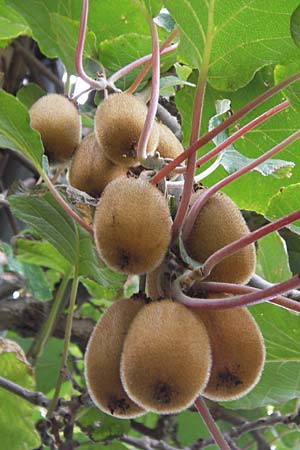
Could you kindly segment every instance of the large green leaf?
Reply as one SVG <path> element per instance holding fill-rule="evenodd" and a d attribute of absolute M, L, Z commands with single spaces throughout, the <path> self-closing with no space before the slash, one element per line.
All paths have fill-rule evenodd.
<path fill-rule="evenodd" d="M 23 261 L 29 262 L 32 264 L 45 267 L 50 268 L 59 272 L 65 273 L 69 272 L 71 267 L 71 263 L 64 258 L 61 254 L 50 242 L 46 241 L 34 241 L 29 239 L 19 238 L 16 243 L 17 247 L 18 256 L 18 260 Z"/>
<path fill-rule="evenodd" d="M 241 209 L 253 210 L 262 214 L 266 214 L 270 199 L 284 187 L 300 182 L 300 173 L 298 169 L 300 162 L 299 144 L 297 141 L 276 155 L 273 160 L 277 159 L 289 161 L 295 164 L 290 177 L 280 178 L 261 176 L 258 172 L 252 171 L 224 188 L 225 192 L 234 200 Z M 243 155 L 249 158 L 256 158 L 286 138 L 292 133 L 300 128 L 300 114 L 292 108 L 288 108 L 257 127 L 234 143 L 235 148 Z M 273 69 L 264 70 L 258 73 L 250 84 L 234 93 L 217 91 L 209 87 L 206 93 L 201 131 L 201 135 L 207 131 L 210 118 L 215 115 L 215 101 L 230 98 L 233 111 L 236 111 L 260 94 L 273 84 Z M 192 107 L 192 100 L 195 89 L 186 85 L 176 96 L 176 103 L 180 110 L 183 122 L 184 139 L 187 143 L 190 130 Z M 282 101 L 282 94 L 280 93 L 252 111 L 237 123 L 239 128 L 243 125 Z M 227 175 L 224 168 L 220 167 L 204 180 L 205 185 L 210 186 Z M 199 156 L 205 153 L 212 148 L 211 142 L 199 151 Z M 210 162 L 201 167 L 200 171 L 204 170 L 212 163 Z M 228 131 L 230 135 L 238 128 L 234 126 Z M 195 82 L 194 74 L 189 81 Z"/>
<path fill-rule="evenodd" d="M 30 124 L 30 120 L 28 112 L 24 105 L 16 98 L 2 90 L 0 90 L 0 147 L 15 150 L 22 153 L 32 161 L 38 169 L 41 169 L 41 160 L 43 153 L 43 149 L 39 133 L 31 129 Z"/>
<path fill-rule="evenodd" d="M 0 402 L 1 406 L 0 411 L 1 448 L 12 450 L 28 450 L 34 448 L 39 445 L 39 439 L 36 432 L 35 433 L 33 414 L 35 406 L 0 387 Z M 35 390 L 35 385 L 32 368 L 22 360 L 15 351 L 11 350 L 0 354 L 0 376 L 8 379 L 13 382 L 31 390 Z"/>
<path fill-rule="evenodd" d="M 28 25 L 22 16 L 15 11 L 13 9 L 6 5 L 4 0 L 0 0 L 0 9 L 1 13 L 0 20 L 0 47 L 5 47 L 10 40 L 24 34 L 30 35 L 30 29 Z"/>
<path fill-rule="evenodd" d="M 45 192 L 43 189 L 33 193 L 26 193 L 10 196 L 9 200 L 13 211 L 18 218 L 30 225 L 59 252 L 61 256 L 73 266 L 79 256 L 79 275 L 92 279 L 107 288 L 119 288 L 123 279 L 120 275 L 111 271 L 105 267 L 101 267 L 91 236 L 74 222 L 52 196 L 49 192 Z M 78 247 L 79 255 L 75 252 Z"/>
<path fill-rule="evenodd" d="M 300 380 L 299 375 L 300 353 L 299 340 L 300 342 L 300 317 L 288 311 L 270 304 L 263 304 L 249 308 L 255 319 L 263 334 L 266 347 L 266 361 L 261 380 L 255 388 L 249 394 L 234 402 L 230 402 L 224 403 L 224 406 L 236 409 L 250 409 L 266 405 L 275 405 L 296 398 L 300 397 Z"/>
<path fill-rule="evenodd" d="M 61 58 L 69 73 L 75 73 L 74 59 L 79 27 L 79 22 L 81 5 L 81 1 L 77 0 L 70 2 L 66 2 L 63 0 L 53 0 L 49 1 L 41 0 L 32 0 L 29 8 L 26 2 L 20 0 L 7 0 L 7 3 L 26 19 L 31 28 L 33 36 L 38 42 L 43 53 L 49 57 L 57 57 Z M 94 33 L 88 32 L 86 37 L 85 56 L 92 57 L 96 56 L 94 46 Z"/>
<path fill-rule="evenodd" d="M 209 67 L 209 81 L 211 85 L 218 89 L 234 90 L 249 83 L 255 73 L 264 66 L 283 62 L 293 58 L 299 58 L 300 54 L 299 50 L 295 45 L 290 34 L 290 16 L 298 4 L 298 0 L 291 0 L 284 2 L 280 0 L 265 0 L 262 4 L 261 0 L 242 0 L 238 1 L 226 0 L 166 0 L 164 3 L 179 26 L 181 34 L 181 42 L 179 50 L 179 55 L 182 61 L 200 69 L 208 39 L 208 8 L 213 16 L 212 46 Z"/>
<path fill-rule="evenodd" d="M 135 33 L 127 33 L 129 34 L 119 36 L 115 38 L 102 41 L 99 46 L 100 56 L 101 62 L 105 67 L 109 74 L 114 73 L 122 67 L 147 54 L 151 53 L 151 37 L 148 35 L 143 35 Z M 122 90 L 126 89 L 135 78 L 141 69 L 141 66 L 131 72 L 120 80 L 117 84 Z M 176 61 L 176 55 L 173 53 L 161 57 L 161 71 L 162 73 L 168 70 Z M 149 79 L 151 76 L 151 71 L 149 71 L 145 79 Z"/>
<path fill-rule="evenodd" d="M 267 280 L 273 283 L 277 283 L 289 279 L 292 275 L 289 265 L 286 245 L 284 241 L 277 232 L 275 232 L 259 240 L 257 246 L 257 260 L 256 273 L 260 275 Z"/>
<path fill-rule="evenodd" d="M 284 216 L 295 211 L 300 210 L 300 183 L 291 185 L 281 189 L 278 193 L 271 198 L 266 213 L 266 215 L 269 219 L 274 220 Z M 300 225 L 299 220 L 289 226 L 290 229 L 300 235 Z"/>

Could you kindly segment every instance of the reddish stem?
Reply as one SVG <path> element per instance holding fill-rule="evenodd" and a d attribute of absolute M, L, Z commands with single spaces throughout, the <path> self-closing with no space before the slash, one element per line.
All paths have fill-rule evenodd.
<path fill-rule="evenodd" d="M 242 168 L 231 174 L 203 192 L 203 193 L 199 198 L 193 205 L 184 224 L 183 235 L 184 240 L 188 237 L 193 227 L 195 221 L 200 211 L 212 195 L 227 185 L 240 177 L 259 165 L 260 164 L 270 158 L 295 141 L 300 138 L 300 129 L 290 136 L 262 155 Z"/>
<path fill-rule="evenodd" d="M 248 306 L 272 300 L 282 294 L 300 286 L 300 276 L 296 275 L 290 279 L 266 289 L 242 295 L 215 299 L 211 298 L 210 299 L 189 297 L 183 293 L 180 287 L 180 278 L 177 278 L 173 283 L 171 289 L 172 298 L 177 301 L 189 307 L 194 308 L 213 310 L 222 309 L 229 309 Z M 298 311 L 298 303 L 296 301 L 297 305 L 296 309 L 291 305 L 292 310 Z"/>
<path fill-rule="evenodd" d="M 223 122 L 222 123 L 199 139 L 192 145 L 167 165 L 160 170 L 151 180 L 151 184 L 156 184 L 160 181 L 179 165 L 192 153 L 195 152 L 206 144 L 212 139 L 246 114 L 284 88 L 296 81 L 300 79 L 300 73 L 293 74 L 294 75 L 279 83 L 256 98 L 246 105 Z"/>
<path fill-rule="evenodd" d="M 71 208 L 59 194 L 56 189 L 55 187 L 50 180 L 46 175 L 46 174 L 43 173 L 41 174 L 49 190 L 52 194 L 53 196 L 60 205 L 71 218 L 87 231 L 93 236 L 93 228 L 89 225 Z"/>
<path fill-rule="evenodd" d="M 82 59 L 83 61 L 83 53 L 86 31 L 87 26 L 88 10 L 88 0 L 82 0 L 82 9 L 80 21 L 80 26 L 78 40 L 76 49 L 75 60 L 75 65 L 78 76 L 92 87 L 98 90 L 104 90 L 107 86 L 107 81 L 103 78 L 99 80 L 94 80 L 89 77 L 85 72 L 83 66 Z"/>
<path fill-rule="evenodd" d="M 147 72 L 151 67 L 151 62 L 152 54 L 148 54 L 134 61 L 126 66 L 122 68 L 110 77 L 109 80 L 111 82 L 116 82 L 117 80 L 138 67 L 146 62 L 145 66 L 132 84 L 127 90 L 128 93 L 133 93 L 139 85 L 143 79 Z M 164 42 L 160 48 L 160 54 L 161 56 L 169 53 L 177 49 L 179 43 L 176 43 L 168 47 L 169 44 L 179 32 L 178 30 L 174 30 L 168 38 Z"/>
<path fill-rule="evenodd" d="M 283 227 L 292 223 L 300 218 L 300 210 L 298 210 L 258 229 L 235 241 L 234 241 L 213 253 L 204 263 L 201 268 L 201 271 L 203 275 L 203 279 L 208 277 L 215 266 L 221 262 L 224 259 L 240 250 L 246 246 L 271 233 Z"/>
<path fill-rule="evenodd" d="M 197 290 L 200 291 L 220 293 L 235 294 L 242 294 L 261 291 L 262 290 L 254 287 L 241 285 L 237 284 L 218 282 L 210 282 L 202 281 L 198 282 L 196 281 L 193 286 L 193 291 L 197 292 Z M 270 302 L 276 305 L 289 310 L 300 312 L 300 302 L 299 302 L 280 295 L 274 299 L 270 300 Z"/>
<path fill-rule="evenodd" d="M 194 404 L 197 410 L 206 426 L 215 442 L 218 446 L 220 450 L 231 450 L 229 445 L 226 441 L 224 437 L 217 426 L 203 398 L 199 396 L 195 401 Z"/>
<path fill-rule="evenodd" d="M 153 20 L 149 19 L 151 31 L 152 41 L 152 80 L 151 99 L 149 105 L 145 122 L 142 132 L 139 139 L 137 151 L 138 160 L 142 163 L 147 157 L 147 147 L 151 132 L 155 119 L 157 108 L 159 96 L 160 63 L 160 57 L 158 35 L 156 26 Z"/>
<path fill-rule="evenodd" d="M 215 156 L 238 139 L 260 124 L 272 117 L 281 111 L 285 109 L 290 106 L 289 100 L 285 100 L 285 101 L 268 110 L 261 115 L 254 119 L 234 133 L 224 141 L 202 157 L 196 162 L 196 167 L 199 167 Z"/>

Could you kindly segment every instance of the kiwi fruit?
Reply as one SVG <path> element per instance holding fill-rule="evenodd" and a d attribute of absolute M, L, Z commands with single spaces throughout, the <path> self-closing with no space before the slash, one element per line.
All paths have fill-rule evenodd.
<path fill-rule="evenodd" d="M 106 264 L 117 271 L 129 274 L 142 274 L 154 270 L 160 263 L 164 257 L 170 241 L 171 233 L 171 220 L 167 202 L 160 191 L 146 180 L 124 177 L 118 177 L 106 186 L 96 209 L 94 224 L 94 237 L 99 254 Z"/>
<path fill-rule="evenodd" d="M 96 325 L 89 340 L 85 355 L 85 376 L 89 393 L 94 402 L 102 411 L 115 417 L 126 418 L 131 418 L 143 414 L 144 411 L 129 399 L 121 384 L 119 371 L 121 354 L 125 337 L 130 324 L 138 312 L 144 306 L 144 302 L 139 299 L 121 299 L 112 304 L 109 309 L 105 312 Z"/>
<path fill-rule="evenodd" d="M 137 156 L 137 146 L 145 121 L 147 113 L 147 107 L 143 102 L 131 94 L 123 93 L 117 93 L 110 95 L 99 104 L 95 116 L 95 132 L 97 140 L 102 147 L 106 157 L 114 163 L 128 167 L 134 166 L 138 163 Z M 154 123 L 147 146 L 147 153 L 150 154 L 154 152 L 157 146 L 159 137 L 158 126 Z"/>
<path fill-rule="evenodd" d="M 159 152 L 162 158 L 169 158 L 174 159 L 180 154 L 184 151 L 183 147 L 179 140 L 178 140 L 174 134 L 167 126 L 162 123 L 158 123 L 159 131 L 159 140 L 158 145 L 156 150 Z"/>
<path fill-rule="evenodd" d="M 168 299 L 147 304 L 137 314 L 131 324 L 125 340 L 121 360 L 121 378 L 124 388 L 132 400 L 145 409 L 157 413 L 168 414 L 178 412 L 191 405 L 200 392 L 205 388 L 209 377 L 211 362 L 211 353 L 209 339 L 204 325 L 184 306 Z"/>
<path fill-rule="evenodd" d="M 217 192 L 208 201 L 200 211 L 191 231 L 189 235 L 184 241 L 185 248 L 189 256 L 200 263 L 204 263 L 208 257 L 218 250 L 234 241 L 243 237 L 250 233 L 245 221 L 240 211 L 233 201 L 223 193 Z M 232 255 L 226 258 L 214 267 L 207 280 L 240 284 L 246 284 L 254 273 L 256 261 L 255 244 L 250 244 Z M 192 196 L 192 203 L 194 203 L 205 190 L 201 189 Z"/>
<path fill-rule="evenodd" d="M 69 181 L 72 186 L 80 190 L 85 192 L 94 197 L 100 196 L 106 185 L 119 176 L 126 176 L 126 170 L 124 167 L 114 164 L 105 157 L 103 150 L 96 140 L 94 133 L 90 133 L 83 139 L 72 158 L 69 170 Z"/>
<path fill-rule="evenodd" d="M 202 395 L 214 401 L 225 401 L 237 399 L 247 394 L 258 382 L 261 376 L 265 359 L 265 349 L 262 335 L 254 319 L 250 313 L 246 308 L 238 308 L 236 309 L 207 311 L 201 310 L 195 310 L 194 315 L 198 317 L 205 326 L 209 336 L 212 353 L 212 366 L 209 381 Z M 215 294 L 214 298 L 223 296 Z"/>
<path fill-rule="evenodd" d="M 31 127 L 40 132 L 45 152 L 48 157 L 50 162 L 55 163 L 61 163 L 69 160 L 79 143 L 81 138 L 81 119 L 76 103 L 65 96 L 57 94 L 49 94 L 38 99 L 29 110 Z"/>

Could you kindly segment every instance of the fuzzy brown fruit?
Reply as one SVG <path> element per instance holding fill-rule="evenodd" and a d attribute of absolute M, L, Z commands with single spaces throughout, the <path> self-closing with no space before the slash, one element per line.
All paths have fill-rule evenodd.
<path fill-rule="evenodd" d="M 164 257 L 170 241 L 171 231 L 171 220 L 167 203 L 161 192 L 146 180 L 123 177 L 119 177 L 110 183 L 105 189 L 97 207 L 94 222 L 94 235 L 98 251 L 105 262 L 112 268 L 127 274 L 142 274 L 155 269 Z"/>
<path fill-rule="evenodd" d="M 239 209 L 229 197 L 219 192 L 212 196 L 200 211 L 191 231 L 189 236 L 184 242 L 187 253 L 194 259 L 202 263 L 215 252 L 228 244 L 249 234 L 249 230 L 245 221 Z M 256 257 L 254 244 L 250 244 L 232 255 L 226 258 L 215 267 L 207 279 L 220 282 L 227 282 L 239 284 L 243 284 L 247 283 L 255 271 Z M 192 197 L 192 204 L 204 191 L 200 190 Z"/>
<path fill-rule="evenodd" d="M 160 122 L 158 126 L 159 128 L 159 140 L 157 150 L 159 152 L 161 157 L 174 159 L 181 154 L 184 150 L 182 145 L 171 130 L 167 126 Z"/>
<path fill-rule="evenodd" d="M 203 393 L 204 396 L 215 401 L 221 401 L 234 400 L 243 396 L 253 389 L 260 379 L 264 364 L 265 358 L 265 350 L 263 338 L 258 326 L 249 311 L 245 308 L 239 308 L 230 310 L 214 311 L 197 311 L 193 313 L 202 320 L 207 330 L 209 336 L 212 352 L 212 367 L 209 381 Z"/>
<path fill-rule="evenodd" d="M 147 113 L 147 108 L 145 104 L 134 96 L 130 94 L 121 93 L 119 94 L 112 94 L 102 101 L 98 107 L 95 116 L 95 132 L 97 140 L 102 147 L 106 157 L 114 163 L 128 167 L 134 166 L 138 163 L 137 158 L 137 146 L 145 121 Z M 147 154 L 154 153 L 158 143 L 159 135 L 157 124 L 154 122 L 147 148 Z"/>
<path fill-rule="evenodd" d="M 85 356 L 85 376 L 89 393 L 95 404 L 103 411 L 115 417 L 126 418 L 131 418 L 143 414 L 144 411 L 129 399 L 121 384 L 120 377 L 120 362 L 121 354 L 125 337 L 131 322 L 144 305 L 143 300 L 121 299 L 111 305 L 98 322 L 93 331 L 88 344 Z"/>
<path fill-rule="evenodd" d="M 29 110 L 31 127 L 40 132 L 43 145 L 50 162 L 61 163 L 70 159 L 77 146 L 78 146 L 81 138 L 81 120 L 79 112 L 73 101 L 62 95 L 56 94 L 49 94 L 42 97 L 35 102 Z"/>
<path fill-rule="evenodd" d="M 82 141 L 76 151 L 71 161 L 69 172 L 69 181 L 72 186 L 87 193 L 92 196 L 97 197 L 101 194 L 105 187 L 114 179 L 119 176 L 126 176 L 126 168 L 114 164 L 105 157 L 103 150 L 96 140 L 94 133 L 89 133 Z"/>
<path fill-rule="evenodd" d="M 137 315 L 131 324 L 125 340 L 121 360 L 121 377 L 122 383 L 130 398 L 142 407 L 151 411 L 164 414 L 179 412 L 192 404 L 200 392 L 205 388 L 209 375 L 211 363 L 211 355 L 209 339 L 204 325 L 183 305 L 167 300 L 147 304 Z"/>

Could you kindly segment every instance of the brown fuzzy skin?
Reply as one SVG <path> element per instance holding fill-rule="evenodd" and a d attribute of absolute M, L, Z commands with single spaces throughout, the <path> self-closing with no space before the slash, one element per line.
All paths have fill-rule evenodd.
<path fill-rule="evenodd" d="M 69 160 L 79 143 L 81 138 L 81 120 L 79 112 L 77 108 L 73 102 L 65 96 L 57 94 L 49 94 L 40 98 L 32 106 L 29 111 L 30 117 L 31 127 L 40 132 L 43 145 L 50 162 L 56 162 L 61 163 Z"/>
<path fill-rule="evenodd" d="M 203 396 L 215 401 L 225 401 L 237 399 L 245 395 L 255 387 L 261 376 L 264 365 L 265 357 L 265 350 L 263 338 L 258 326 L 249 311 L 245 308 L 239 308 L 230 310 L 214 311 L 195 311 L 194 315 L 202 320 L 206 327 L 210 340 L 212 351 L 212 366 L 211 373 L 208 384 L 203 392 Z"/>
<path fill-rule="evenodd" d="M 102 411 L 115 417 L 124 418 L 132 418 L 140 415 L 145 412 L 129 399 L 121 384 L 119 371 L 121 354 L 125 337 L 131 322 L 144 305 L 143 300 L 133 299 L 121 299 L 111 305 L 97 323 L 90 338 L 85 355 L 85 376 L 89 393 L 94 402 Z"/>
<path fill-rule="evenodd" d="M 171 220 L 167 203 L 160 191 L 145 180 L 123 177 L 119 177 L 110 183 L 105 189 L 96 209 L 94 224 L 94 236 L 97 248 L 101 256 L 108 266 L 120 272 L 131 274 L 142 274 L 155 269 L 164 257 L 170 241 L 171 233 Z"/>
<path fill-rule="evenodd" d="M 117 177 L 126 175 L 126 168 L 114 164 L 105 157 L 103 150 L 96 140 L 94 133 L 91 133 L 85 137 L 77 149 L 71 161 L 69 172 L 69 181 L 72 186 L 80 190 L 85 192 L 94 197 L 99 197 L 108 183 Z"/>
<path fill-rule="evenodd" d="M 130 94 L 122 93 L 120 94 L 113 94 L 101 102 L 97 109 L 95 116 L 95 132 L 97 140 L 101 144 L 107 158 L 111 160 L 113 163 L 128 167 L 134 166 L 138 163 L 136 154 L 137 146 L 144 124 L 147 113 L 147 107 L 142 101 Z M 154 152 L 157 146 L 159 137 L 158 127 L 155 122 L 154 124 L 147 147 L 147 153 L 149 154 Z"/>
<path fill-rule="evenodd" d="M 158 145 L 157 150 L 160 154 L 161 157 L 174 159 L 185 150 L 180 142 L 168 127 L 162 123 L 159 123 L 158 128 L 159 126 L 159 141 Z"/>
<path fill-rule="evenodd" d="M 130 326 L 129 331 L 125 340 L 121 360 L 121 378 L 124 388 L 132 400 L 147 410 L 163 414 L 168 414 L 181 411 L 191 405 L 199 394 L 206 386 L 209 376 L 211 364 L 211 353 L 209 339 L 204 325 L 199 326 L 198 319 L 184 305 L 167 300 L 147 304 L 137 315 Z"/>
<path fill-rule="evenodd" d="M 218 192 L 210 198 L 198 215 L 191 232 L 189 236 L 184 243 L 187 253 L 194 259 L 202 263 L 216 251 L 230 243 L 249 234 L 249 230 L 245 221 L 240 211 L 232 200 L 223 193 Z M 214 268 L 207 280 L 240 284 L 245 284 L 249 281 L 255 270 L 256 261 L 255 244 L 250 244 L 236 253 L 225 259 Z M 204 190 L 200 190 L 193 196 L 192 203 L 202 194 Z"/>

